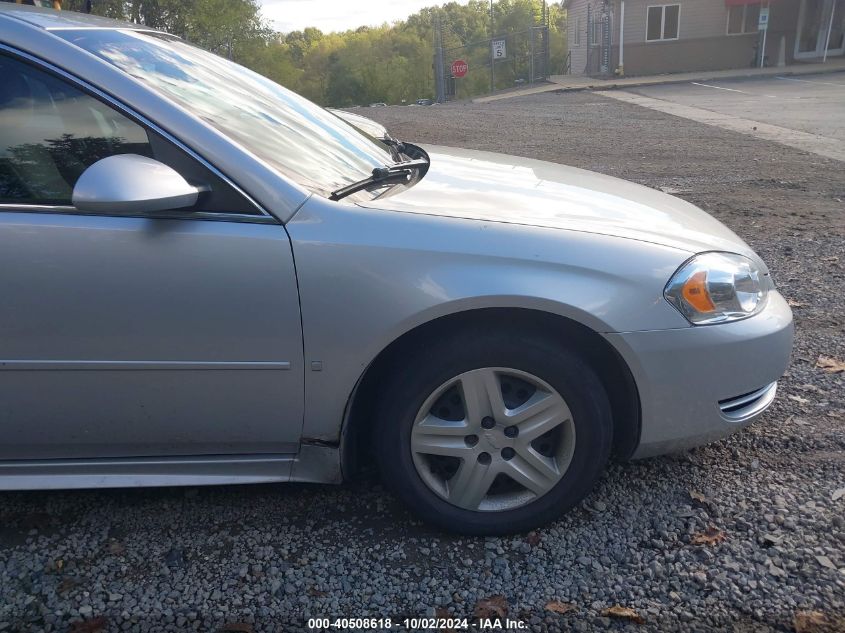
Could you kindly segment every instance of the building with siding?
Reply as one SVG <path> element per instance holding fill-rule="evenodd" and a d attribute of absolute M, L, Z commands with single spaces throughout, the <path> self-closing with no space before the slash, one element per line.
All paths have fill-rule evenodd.
<path fill-rule="evenodd" d="M 842 56 L 845 51 L 845 0 L 568 0 L 568 36 L 572 73 L 594 75 L 626 74 L 633 75 L 740 68 L 759 65 L 761 49 L 765 57 L 764 63 L 770 66 L 807 61 L 820 61 L 831 56 Z M 763 32 L 758 30 L 759 15 L 768 8 L 768 26 L 763 47 Z"/>

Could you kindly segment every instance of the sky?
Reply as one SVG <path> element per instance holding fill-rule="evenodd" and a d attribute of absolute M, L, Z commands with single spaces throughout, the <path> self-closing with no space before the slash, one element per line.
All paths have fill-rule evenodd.
<path fill-rule="evenodd" d="M 437 0 L 259 0 L 262 6 L 262 13 L 265 18 L 272 22 L 276 29 L 283 32 L 303 29 L 308 26 L 318 27 L 322 32 L 343 31 L 365 25 L 374 26 L 403 19 L 423 8 L 444 3 Z M 457 0 L 464 5 L 468 0 Z"/>

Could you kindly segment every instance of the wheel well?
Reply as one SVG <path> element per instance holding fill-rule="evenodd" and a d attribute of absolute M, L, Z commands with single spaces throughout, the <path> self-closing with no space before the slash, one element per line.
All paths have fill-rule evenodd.
<path fill-rule="evenodd" d="M 345 478 L 366 470 L 371 461 L 366 449 L 371 443 L 361 440 L 367 437 L 373 420 L 378 388 L 382 379 L 395 369 L 396 363 L 402 354 L 432 337 L 482 328 L 530 328 L 558 338 L 582 354 L 596 371 L 606 390 L 610 401 L 614 425 L 613 448 L 616 457 L 623 460 L 628 459 L 636 448 L 640 433 L 640 408 L 639 395 L 632 375 L 626 363 L 614 348 L 599 334 L 580 323 L 562 316 L 537 310 L 514 308 L 487 308 L 461 312 L 439 318 L 421 325 L 399 337 L 383 350 L 368 366 L 350 398 L 341 436 L 342 466 Z"/>

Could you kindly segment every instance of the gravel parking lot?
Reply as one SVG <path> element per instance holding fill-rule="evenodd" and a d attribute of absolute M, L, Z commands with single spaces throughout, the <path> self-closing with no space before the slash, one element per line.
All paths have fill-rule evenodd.
<path fill-rule="evenodd" d="M 561 162 L 626 178 L 682 196 L 724 221 L 751 244 L 769 264 L 780 289 L 793 305 L 798 332 L 792 365 L 771 410 L 751 428 L 729 439 L 681 455 L 612 465 L 588 501 L 557 523 L 529 535 L 482 539 L 453 537 L 418 524 L 374 482 L 366 480 L 335 488 L 303 485 L 186 489 L 0 493 L 0 631 L 226 630 L 231 631 L 305 631 L 307 616 L 373 617 L 505 615 L 535 631 L 844 631 L 845 620 L 845 375 L 818 367 L 820 357 L 845 360 L 845 186 L 844 163 L 587 93 L 545 94 L 488 103 L 358 110 L 383 122 L 401 139 L 505 152 Z"/>

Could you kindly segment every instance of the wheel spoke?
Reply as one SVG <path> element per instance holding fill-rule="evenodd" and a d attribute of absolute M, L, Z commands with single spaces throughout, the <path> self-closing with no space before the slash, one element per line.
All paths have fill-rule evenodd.
<path fill-rule="evenodd" d="M 538 495 L 542 495 L 550 489 L 557 483 L 561 476 L 553 459 L 542 456 L 529 447 L 527 447 L 517 452 L 513 459 L 506 462 L 504 472 L 518 483 Z"/>
<path fill-rule="evenodd" d="M 500 382 L 494 370 L 487 368 L 469 371 L 461 376 L 461 384 L 464 400 L 467 420 L 476 425 L 483 418 L 488 416 L 492 417 L 497 421 L 503 421 L 506 413 L 506 409 L 502 395 Z"/>
<path fill-rule="evenodd" d="M 463 436 L 444 435 L 421 433 L 413 433 L 411 443 L 412 450 L 416 453 L 431 455 L 435 455 L 457 457 L 470 457 L 471 450 L 467 445 Z"/>
<path fill-rule="evenodd" d="M 556 394 L 538 391 L 524 404 L 508 413 L 508 424 L 518 425 L 520 441 L 527 444 L 563 423 L 570 418 L 570 413 L 568 408 L 561 397 Z"/>
<path fill-rule="evenodd" d="M 414 424 L 414 433 L 420 433 L 428 435 L 455 436 L 462 437 L 469 433 L 468 426 L 465 421 L 451 421 L 442 419 L 430 413 Z"/>
<path fill-rule="evenodd" d="M 497 467 L 493 464 L 481 464 L 475 458 L 465 459 L 453 477 L 448 480 L 448 500 L 458 506 L 473 510 L 477 510 L 481 502 L 487 494 L 498 472 Z"/>

